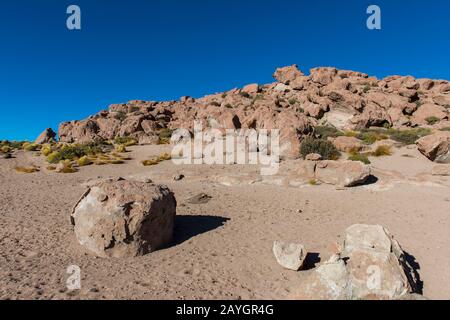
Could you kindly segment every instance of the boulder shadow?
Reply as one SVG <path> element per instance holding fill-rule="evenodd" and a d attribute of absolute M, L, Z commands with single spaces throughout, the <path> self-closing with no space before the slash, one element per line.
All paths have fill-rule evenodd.
<path fill-rule="evenodd" d="M 373 175 L 369 175 L 369 177 L 360 185 L 362 186 L 375 184 L 377 183 L 379 179 L 375 176 Z"/>
<path fill-rule="evenodd" d="M 176 216 L 175 220 L 173 240 L 171 246 L 178 245 L 196 236 L 213 230 L 223 226 L 230 219 L 218 216 L 212 216 L 190 215 L 181 216 Z"/>
<path fill-rule="evenodd" d="M 410 283 L 412 287 L 413 292 L 419 294 L 423 295 L 423 281 L 421 280 L 419 272 L 420 268 L 420 264 L 419 264 L 414 256 L 405 251 L 404 252 L 405 259 L 407 265 L 403 266 L 406 271 L 407 272 L 405 272 Z"/>
<path fill-rule="evenodd" d="M 320 254 L 321 253 L 317 253 L 309 252 L 306 256 L 304 261 L 303 270 L 307 271 L 308 270 L 314 269 L 319 262 L 321 261 Z"/>

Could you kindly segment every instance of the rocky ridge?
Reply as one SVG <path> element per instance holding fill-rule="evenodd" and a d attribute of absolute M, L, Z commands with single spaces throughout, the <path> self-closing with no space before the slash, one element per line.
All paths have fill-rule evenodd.
<path fill-rule="evenodd" d="M 97 140 L 109 140 L 119 137 L 133 137 L 141 144 L 157 144 L 162 131 L 184 128 L 192 131 L 195 119 L 202 122 L 204 128 L 233 129 L 280 129 L 281 147 L 284 156 L 297 158 L 301 142 L 304 137 L 312 134 L 316 125 L 330 125 L 342 130 L 354 130 L 372 127 L 392 127 L 401 129 L 420 126 L 439 129 L 450 126 L 449 118 L 450 106 L 450 82 L 445 80 L 417 79 L 411 76 L 390 76 L 380 80 L 364 73 L 337 69 L 329 67 L 312 69 L 307 76 L 295 65 L 277 69 L 273 76 L 278 82 L 263 85 L 253 84 L 200 98 L 183 97 L 178 101 L 157 102 L 153 101 L 132 101 L 120 104 L 114 104 L 85 120 L 61 123 L 58 133 L 61 142 L 82 143 Z"/>

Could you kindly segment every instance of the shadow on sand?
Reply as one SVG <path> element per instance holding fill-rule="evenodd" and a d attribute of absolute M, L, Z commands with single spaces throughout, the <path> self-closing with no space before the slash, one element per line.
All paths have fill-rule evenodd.
<path fill-rule="evenodd" d="M 423 294 L 423 281 L 421 280 L 419 272 L 420 268 L 420 264 L 419 264 L 414 256 L 405 251 L 404 250 L 405 257 L 406 263 L 407 261 L 407 266 L 404 265 L 404 267 L 407 271 L 407 276 L 409 281 L 412 286 L 413 291 L 414 293 Z"/>
<path fill-rule="evenodd" d="M 180 244 L 188 240 L 193 237 L 211 231 L 222 226 L 230 219 L 216 216 L 203 216 L 197 215 L 187 216 L 179 215 L 181 216 L 176 216 L 174 230 L 174 238 L 172 244 L 172 246 Z"/>
<path fill-rule="evenodd" d="M 306 256 L 304 262 L 303 270 L 309 270 L 314 269 L 321 260 L 320 255 L 319 253 L 308 252 Z"/>

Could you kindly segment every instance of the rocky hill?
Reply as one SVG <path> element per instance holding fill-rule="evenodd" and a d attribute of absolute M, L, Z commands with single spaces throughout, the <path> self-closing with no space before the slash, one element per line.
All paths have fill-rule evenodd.
<path fill-rule="evenodd" d="M 198 99 L 183 97 L 178 101 L 157 102 L 151 101 L 132 101 L 122 104 L 115 104 L 85 120 L 62 123 L 58 131 L 60 141 L 81 143 L 96 140 L 109 140 L 119 137 L 133 137 L 141 144 L 153 144 L 158 142 L 160 131 L 179 128 L 192 129 L 195 120 L 200 120 L 205 127 L 237 129 L 244 128 L 267 129 L 281 129 L 281 140 L 286 156 L 296 157 L 303 137 L 312 134 L 316 125 L 329 125 L 337 128 L 350 130 L 373 127 L 386 127 L 403 128 L 420 126 L 438 128 L 450 126 L 449 120 L 450 108 L 450 82 L 445 80 L 417 79 L 411 76 L 390 76 L 380 80 L 364 73 L 337 69 L 329 67 L 312 69 L 307 76 L 294 65 L 277 69 L 273 75 L 277 82 L 263 85 L 250 84 L 242 88 L 236 88 L 226 92 L 209 95 Z"/>

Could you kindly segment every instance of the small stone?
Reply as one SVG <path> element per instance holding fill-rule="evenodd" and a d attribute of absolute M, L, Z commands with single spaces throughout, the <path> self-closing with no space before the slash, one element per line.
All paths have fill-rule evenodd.
<path fill-rule="evenodd" d="M 187 200 L 188 203 L 193 204 L 203 204 L 208 203 L 211 199 L 212 197 L 204 193 L 200 193 L 188 199 Z"/>
<path fill-rule="evenodd" d="M 182 180 L 185 176 L 182 174 L 176 174 L 178 175 L 174 175 L 173 178 L 174 181 L 178 181 Z"/>
<path fill-rule="evenodd" d="M 275 256 L 278 263 L 285 268 L 290 270 L 297 271 L 301 269 L 304 263 L 305 258 L 307 253 L 303 245 L 299 244 L 282 242 L 280 241 L 275 241 L 273 245 L 273 252 Z"/>

